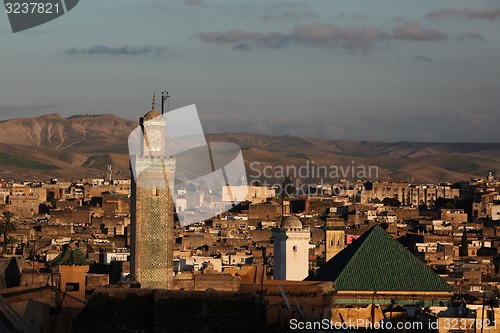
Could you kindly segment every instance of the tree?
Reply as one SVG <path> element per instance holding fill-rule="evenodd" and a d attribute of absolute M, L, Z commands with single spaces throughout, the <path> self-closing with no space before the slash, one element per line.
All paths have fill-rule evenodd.
<path fill-rule="evenodd" d="M 14 221 L 13 222 L 13 218 L 15 214 L 10 211 L 5 211 L 2 213 L 2 217 L 3 221 L 0 222 L 0 231 L 3 236 L 2 256 L 6 254 L 9 243 L 9 233 L 16 230 L 16 225 Z"/>
<path fill-rule="evenodd" d="M 434 204 L 436 209 L 451 209 L 455 208 L 455 203 L 453 199 L 439 198 L 437 198 Z"/>
<path fill-rule="evenodd" d="M 398 199 L 394 198 L 393 198 L 385 197 L 382 202 L 384 205 L 385 206 L 399 207 L 401 204 L 401 203 Z"/>
<path fill-rule="evenodd" d="M 15 254 L 15 249 L 17 244 L 20 242 L 19 239 L 16 238 L 11 236 L 10 238 L 9 236 L 7 243 L 8 241 L 8 245 L 10 248 L 10 254 Z"/>
<path fill-rule="evenodd" d="M 281 185 L 281 191 L 280 195 L 282 198 L 291 196 L 292 195 L 295 193 L 295 188 L 293 184 L 293 178 L 291 177 L 287 174 L 284 179 Z"/>

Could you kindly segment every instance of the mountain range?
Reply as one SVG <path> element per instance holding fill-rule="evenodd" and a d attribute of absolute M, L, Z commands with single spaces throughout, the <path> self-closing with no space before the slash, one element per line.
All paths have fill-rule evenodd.
<path fill-rule="evenodd" d="M 232 142 L 238 144 L 242 149 L 249 179 L 257 176 L 264 168 L 311 165 L 342 168 L 368 166 L 377 167 L 377 174 L 372 173 L 371 177 L 410 180 L 417 182 L 457 181 L 486 176 L 489 172 L 500 173 L 500 143 L 469 143 L 379 142 L 332 140 L 286 136 L 262 135 L 247 133 L 206 134 L 208 142 Z M 30 179 L 47 179 L 51 177 L 77 179 L 93 176 L 102 176 L 111 164 L 115 177 L 129 177 L 127 137 L 139 124 L 110 114 L 98 115 L 79 115 L 65 118 L 56 113 L 34 118 L 17 118 L 0 122 L 0 178 L 21 180 Z"/>

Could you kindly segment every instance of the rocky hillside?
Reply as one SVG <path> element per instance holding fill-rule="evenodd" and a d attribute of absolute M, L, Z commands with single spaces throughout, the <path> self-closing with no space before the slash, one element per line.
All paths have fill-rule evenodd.
<path fill-rule="evenodd" d="M 318 166 L 378 166 L 378 177 L 407 180 L 412 178 L 416 181 L 454 181 L 484 176 L 490 171 L 500 174 L 500 143 L 434 143 L 400 142 L 395 143 L 328 140 L 287 136 L 273 136 L 243 133 L 207 134 L 208 141 L 227 141 L 236 143 L 242 147 L 249 177 L 257 174 L 257 170 L 269 166 L 299 166 L 314 162 Z M 131 131 L 137 127 L 137 123 L 125 120 L 113 115 L 85 115 L 63 118 L 58 113 L 35 118 L 15 119 L 0 122 L 0 177 L 7 179 L 47 178 L 52 177 L 79 178 L 87 176 L 101 176 L 108 165 L 112 165 L 117 175 L 125 177 L 129 174 L 128 168 L 127 139 Z"/>

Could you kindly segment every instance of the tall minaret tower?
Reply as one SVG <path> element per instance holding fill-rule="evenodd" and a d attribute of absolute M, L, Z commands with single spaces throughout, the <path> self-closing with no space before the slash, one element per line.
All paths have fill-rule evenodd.
<path fill-rule="evenodd" d="M 325 263 L 345 248 L 345 231 L 346 227 L 344 221 L 337 219 L 327 218 L 325 229 Z"/>
<path fill-rule="evenodd" d="M 285 280 L 300 281 L 306 278 L 309 272 L 309 251 L 310 231 L 303 228 L 301 221 L 297 217 L 289 216 L 282 220 L 280 228 L 274 229 L 272 233 L 274 246 L 274 253 L 273 276 L 273 280 Z"/>
<path fill-rule="evenodd" d="M 166 154 L 166 121 L 155 109 L 155 98 L 153 95 L 153 103 L 152 110 L 139 119 L 143 135 L 140 144 L 141 148 L 139 154 L 131 157 L 132 184 L 131 189 L 131 270 L 132 278 L 141 283 L 141 288 L 170 289 L 173 284 L 174 204 L 169 188 L 169 180 L 173 181 L 175 169 L 175 160 Z"/>

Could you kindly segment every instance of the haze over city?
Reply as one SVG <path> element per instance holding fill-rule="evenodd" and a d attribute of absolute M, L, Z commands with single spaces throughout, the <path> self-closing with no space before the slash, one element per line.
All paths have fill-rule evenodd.
<path fill-rule="evenodd" d="M 6 14 L 0 15 L 0 37 L 2 41 L 0 69 L 2 76 L 0 118 L 33 117 L 51 113 L 64 115 L 110 113 L 135 121 L 148 103 L 153 90 L 166 89 L 173 95 L 171 109 L 196 103 L 206 132 L 251 132 L 263 134 L 285 134 L 333 139 L 387 141 L 498 142 L 499 110 L 500 10 L 497 3 L 490 1 L 329 1 L 235 2 L 214 0 L 152 1 L 105 1 L 87 0 L 66 15 L 39 27 L 15 34 L 10 33 Z"/>

